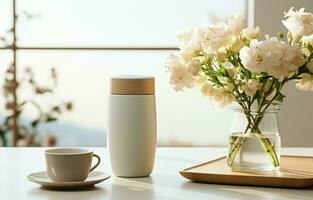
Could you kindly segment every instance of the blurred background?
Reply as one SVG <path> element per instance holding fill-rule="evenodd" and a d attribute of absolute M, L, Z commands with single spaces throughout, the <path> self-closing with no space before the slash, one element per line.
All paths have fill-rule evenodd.
<path fill-rule="evenodd" d="M 260 26 L 261 30 L 274 35 L 283 28 L 280 24 L 283 17 L 283 11 L 287 11 L 292 5 L 298 8 L 304 7 L 312 13 L 313 6 L 310 0 L 279 0 L 274 2 L 267 0 L 237 0 L 232 2 L 225 0 L 216 1 L 212 0 L 131 0 L 0 0 L 0 82 L 3 86 L 0 95 L 0 126 L 1 146 L 106 146 L 106 108 L 109 76 L 120 74 L 137 74 L 152 75 L 156 77 L 156 87 L 158 119 L 158 146 L 225 146 L 227 141 L 232 118 L 232 110 L 220 110 L 214 106 L 196 90 L 184 92 L 175 92 L 169 84 L 165 66 L 166 57 L 177 49 L 176 35 L 189 28 L 226 19 L 239 11 L 246 16 L 248 24 Z M 288 87 L 290 99 L 282 108 L 280 118 L 284 146 L 312 146 L 312 125 L 310 116 L 313 112 L 312 108 L 301 107 L 301 101 L 312 102 L 312 95 L 306 93 L 300 98 L 293 86 Z M 301 113 L 292 117 L 290 107 L 299 108 Z M 304 130 L 291 129 L 300 125 Z M 302 138 L 295 142 L 294 137 Z M 304 119 L 297 123 L 300 118 Z"/>

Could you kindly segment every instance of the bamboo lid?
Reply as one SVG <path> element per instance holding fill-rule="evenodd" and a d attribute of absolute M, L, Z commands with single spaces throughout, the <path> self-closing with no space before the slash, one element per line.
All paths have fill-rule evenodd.
<path fill-rule="evenodd" d="M 150 95 L 155 93 L 154 78 L 155 77 L 150 76 L 146 76 L 128 75 L 124 75 L 122 76 L 115 76 L 111 78 L 110 83 L 110 93 L 113 94 L 118 94 L 123 95 L 121 94 L 128 95 Z"/>

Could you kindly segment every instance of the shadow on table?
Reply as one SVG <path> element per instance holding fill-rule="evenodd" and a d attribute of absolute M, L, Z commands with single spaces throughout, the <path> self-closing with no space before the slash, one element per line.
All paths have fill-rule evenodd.
<path fill-rule="evenodd" d="M 153 181 L 151 177 L 137 178 L 126 178 L 112 177 L 112 186 L 109 200 L 120 200 L 125 199 L 130 200 L 135 199 L 133 200 L 144 199 L 151 200 L 155 199 L 154 186 Z"/>
<path fill-rule="evenodd" d="M 212 184 L 198 183 L 189 181 L 184 183 L 180 186 L 181 189 L 186 191 L 200 193 L 208 193 L 223 197 L 226 197 L 234 199 L 247 199 L 260 200 L 265 198 L 281 200 L 281 199 L 288 200 L 302 199 L 303 200 L 312 200 L 313 194 L 313 187 L 305 189 L 297 189 L 275 188 L 258 187 L 248 186 L 222 185 Z"/>
<path fill-rule="evenodd" d="M 61 200 L 68 200 L 77 199 L 82 200 L 101 199 L 108 195 L 108 191 L 104 188 L 95 186 L 96 187 L 85 188 L 77 190 L 61 190 L 53 189 L 53 190 L 41 187 L 29 190 L 28 193 L 31 195 L 36 196 L 40 199 L 45 200 L 45 199 L 50 200 L 60 199 Z"/>

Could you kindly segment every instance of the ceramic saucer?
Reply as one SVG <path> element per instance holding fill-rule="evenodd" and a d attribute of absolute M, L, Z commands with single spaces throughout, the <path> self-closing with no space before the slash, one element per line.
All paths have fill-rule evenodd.
<path fill-rule="evenodd" d="M 111 176 L 107 173 L 104 173 L 96 171 L 91 172 L 87 178 L 87 179 L 83 181 L 73 182 L 53 182 L 49 177 L 46 171 L 41 171 L 43 172 L 38 172 L 29 174 L 27 177 L 28 180 L 38 184 L 45 188 L 54 189 L 75 189 L 88 188 L 93 186 L 96 184 L 108 179 Z"/>

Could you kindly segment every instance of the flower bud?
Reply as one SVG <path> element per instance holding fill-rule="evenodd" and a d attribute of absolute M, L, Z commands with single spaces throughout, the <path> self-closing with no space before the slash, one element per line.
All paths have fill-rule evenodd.
<path fill-rule="evenodd" d="M 222 51 L 218 51 L 215 55 L 216 59 L 220 61 L 224 61 L 227 57 L 227 56 L 226 52 Z"/>
<path fill-rule="evenodd" d="M 235 68 L 227 68 L 226 70 L 228 74 L 230 77 L 234 77 L 236 74 L 237 73 Z"/>

